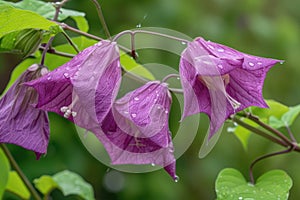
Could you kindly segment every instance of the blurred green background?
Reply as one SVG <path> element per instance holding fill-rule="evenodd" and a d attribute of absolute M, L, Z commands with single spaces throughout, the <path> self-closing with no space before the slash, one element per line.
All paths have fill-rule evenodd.
<path fill-rule="evenodd" d="M 206 39 L 227 45 L 244 52 L 265 57 L 269 57 L 286 60 L 283 65 L 277 65 L 271 69 L 267 76 L 264 88 L 264 98 L 273 99 L 288 105 L 292 106 L 300 103 L 299 77 L 300 73 L 300 24 L 300 0 L 212 0 L 208 1 L 197 0 L 103 0 L 100 1 L 110 31 L 112 35 L 124 30 L 135 28 L 139 24 L 143 27 L 161 27 L 176 30 L 192 37 L 202 36 Z M 180 181 L 176 183 L 162 170 L 144 174 L 117 173 L 109 169 L 91 156 L 81 143 L 73 125 L 55 114 L 50 114 L 51 124 L 51 138 L 48 149 L 48 154 L 37 161 L 32 153 L 12 145 L 8 146 L 24 171 L 31 180 L 45 174 L 53 174 L 65 169 L 77 172 L 93 185 L 97 199 L 195 199 L 207 200 L 215 199 L 214 182 L 220 169 L 231 167 L 239 169 L 248 180 L 248 168 L 252 160 L 263 154 L 282 149 L 266 140 L 254 135 L 250 139 L 248 151 L 245 151 L 240 143 L 232 133 L 226 132 L 226 126 L 221 137 L 214 150 L 204 159 L 198 159 L 198 152 L 208 126 L 208 121 L 205 115 L 201 116 L 200 128 L 194 142 L 185 154 L 177 160 L 177 171 Z M 289 155 L 279 156 L 262 161 L 255 166 L 254 172 L 256 177 L 272 169 L 283 169 L 292 177 L 294 184 L 289 199 L 300 199 L 300 174 L 299 170 L 300 162 L 299 155 L 294 152 Z M 90 25 L 90 33 L 104 37 L 104 33 L 98 20 L 96 11 L 91 2 L 86 0 L 70 0 L 65 7 L 85 12 Z M 1 85 L 5 85 L 11 68 L 19 61 L 14 57 L 3 53 L 0 60 Z M 178 58 L 172 59 L 162 54 L 156 54 L 154 62 L 177 66 Z M 297 138 L 300 127 L 298 119 L 292 128 Z M 65 199 L 59 191 L 54 191 L 54 199 Z M 74 196 L 66 199 L 76 199 Z"/>

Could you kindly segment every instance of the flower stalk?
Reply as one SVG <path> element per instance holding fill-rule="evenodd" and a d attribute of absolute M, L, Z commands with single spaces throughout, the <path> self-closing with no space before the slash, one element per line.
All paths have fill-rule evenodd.
<path fill-rule="evenodd" d="M 32 195 L 35 200 L 41 200 L 41 198 L 38 193 L 30 182 L 26 176 L 22 171 L 21 169 L 13 157 L 8 148 L 7 148 L 5 144 L 0 144 L 0 146 L 3 151 L 10 162 L 10 163 L 15 171 L 16 171 L 28 189 Z"/>

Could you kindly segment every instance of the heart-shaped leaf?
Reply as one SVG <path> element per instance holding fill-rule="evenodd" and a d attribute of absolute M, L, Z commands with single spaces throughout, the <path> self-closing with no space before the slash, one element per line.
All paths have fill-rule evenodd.
<path fill-rule="evenodd" d="M 289 191 L 292 186 L 292 182 L 291 178 L 287 174 L 287 173 L 281 170 L 273 170 L 266 173 L 261 176 L 257 180 L 255 185 L 248 183 L 240 172 L 235 169 L 228 168 L 221 171 L 218 176 L 216 182 L 216 186 L 217 200 L 234 200 L 232 199 L 241 200 L 279 200 L 277 199 L 283 200 L 288 199 Z"/>

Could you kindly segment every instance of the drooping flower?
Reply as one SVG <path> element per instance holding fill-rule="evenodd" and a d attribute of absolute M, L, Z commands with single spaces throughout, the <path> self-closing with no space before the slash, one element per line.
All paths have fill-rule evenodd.
<path fill-rule="evenodd" d="M 156 81 L 152 81 L 137 89 L 127 94 L 122 98 L 115 102 L 111 110 L 103 121 L 101 127 L 101 131 L 97 131 L 96 135 L 102 142 L 110 157 L 112 164 L 149 164 L 163 166 L 168 173 L 176 180 L 175 169 L 175 159 L 173 153 L 173 147 L 168 122 L 171 101 L 171 97 L 166 84 Z"/>
<path fill-rule="evenodd" d="M 204 40 L 203 38 L 196 38 L 194 41 L 190 42 L 182 54 L 180 62 L 180 71 L 181 81 L 184 93 L 184 99 L 185 103 L 182 118 L 201 112 L 206 113 L 210 119 L 210 138 L 214 135 L 229 116 L 250 106 L 267 107 L 262 95 L 262 90 L 265 77 L 267 72 L 272 66 L 281 61 L 273 59 L 259 57 L 243 53 L 223 45 Z"/>
<path fill-rule="evenodd" d="M 15 144 L 24 148 L 35 152 L 38 159 L 41 154 L 45 154 L 47 152 L 47 148 L 49 139 L 49 124 L 47 112 L 34 108 L 37 101 L 37 93 L 33 89 L 23 85 L 24 82 L 32 80 L 39 77 L 44 70 L 38 67 L 38 65 L 32 65 L 21 75 L 6 93 L 0 100 L 0 143 L 10 143 Z"/>
<path fill-rule="evenodd" d="M 118 92 L 121 80 L 121 71 L 118 46 L 115 42 L 107 41 L 102 41 L 92 46 L 87 48 L 74 57 L 73 59 L 42 77 L 33 81 L 27 83 L 25 84 L 34 88 L 35 88 L 39 95 L 37 107 L 43 110 L 55 112 L 63 116 L 78 125 L 88 130 L 92 130 L 99 125 L 111 108 Z"/>

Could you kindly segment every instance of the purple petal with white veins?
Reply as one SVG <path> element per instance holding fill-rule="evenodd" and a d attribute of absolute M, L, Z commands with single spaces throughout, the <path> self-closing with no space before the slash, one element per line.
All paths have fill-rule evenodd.
<path fill-rule="evenodd" d="M 282 61 L 273 59 L 254 56 L 240 52 L 227 46 L 204 40 L 203 38 L 196 38 L 194 41 L 190 42 L 182 54 L 180 62 L 180 71 L 181 81 L 184 92 L 184 98 L 185 102 L 182 120 L 186 117 L 201 112 L 207 113 L 211 121 L 210 126 L 210 136 L 211 138 L 229 116 L 250 106 L 267 107 L 262 95 L 262 90 L 264 81 L 266 74 L 271 67 L 277 63 Z"/>
<path fill-rule="evenodd" d="M 26 70 L 11 87 L 7 92 L 0 100 L 0 143 L 10 143 L 15 144 L 24 148 L 35 152 L 38 159 L 41 154 L 45 154 L 47 152 L 47 148 L 49 139 L 49 125 L 48 116 L 46 112 L 35 108 L 33 104 L 35 104 L 37 100 L 37 94 L 34 90 L 23 85 L 24 82 L 32 80 L 40 75 L 40 69 L 35 71 Z"/>
<path fill-rule="evenodd" d="M 119 51 L 116 43 L 109 41 L 102 41 L 94 45 L 85 49 L 67 63 L 44 76 L 36 80 L 26 83 L 27 85 L 35 88 L 39 94 L 39 101 L 37 107 L 44 110 L 58 113 L 78 125 L 88 130 L 92 130 L 99 125 L 112 106 L 118 92 L 121 80 L 121 71 L 119 57 Z"/>
<path fill-rule="evenodd" d="M 175 159 L 173 153 L 173 146 L 169 129 L 168 122 L 169 113 L 171 102 L 171 97 L 166 85 L 155 81 L 149 82 L 143 86 L 129 93 L 115 102 L 112 109 L 102 122 L 101 131 L 96 130 L 96 135 L 102 142 L 110 157 L 113 164 L 152 164 L 159 165 L 164 167 L 169 165 L 173 166 L 168 168 L 167 172 L 174 178 L 175 170 Z"/>

